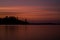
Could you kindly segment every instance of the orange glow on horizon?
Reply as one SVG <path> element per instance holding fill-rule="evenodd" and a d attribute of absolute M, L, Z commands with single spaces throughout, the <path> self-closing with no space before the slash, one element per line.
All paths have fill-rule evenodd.
<path fill-rule="evenodd" d="M 29 19 L 29 20 L 32 19 L 32 20 L 54 20 L 57 19 L 57 12 L 56 11 L 49 11 L 49 10 L 45 10 L 45 9 L 43 9 L 43 7 L 39 7 L 39 6 L 15 6 L 15 7 L 0 7 L 0 12 L 4 12 L 4 13 L 1 13 L 0 17 L 3 17 L 8 15 L 8 16 L 17 16 L 22 18 L 26 18 Z M 13 13 L 9 13 L 9 12 L 13 12 Z M 6 12 L 6 13 L 5 13 Z M 7 12 L 8 12 L 8 13 Z M 16 12 L 16 13 L 15 13 Z"/>

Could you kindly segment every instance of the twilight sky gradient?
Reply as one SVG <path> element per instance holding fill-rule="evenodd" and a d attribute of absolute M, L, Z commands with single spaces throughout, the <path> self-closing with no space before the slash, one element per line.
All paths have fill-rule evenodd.
<path fill-rule="evenodd" d="M 42 22 L 46 21 L 44 22 L 49 21 L 53 22 L 51 21 L 56 22 L 60 21 L 59 16 L 60 18 L 60 11 L 59 13 L 60 9 L 60 0 L 0 0 L 0 17 L 9 16 L 17 16 L 22 19 L 27 18 L 29 22 L 39 22 L 44 21 Z"/>

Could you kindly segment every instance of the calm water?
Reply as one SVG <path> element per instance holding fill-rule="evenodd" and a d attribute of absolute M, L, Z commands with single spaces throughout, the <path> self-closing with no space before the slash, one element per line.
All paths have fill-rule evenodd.
<path fill-rule="evenodd" d="M 60 40 L 60 25 L 0 25 L 0 40 Z"/>

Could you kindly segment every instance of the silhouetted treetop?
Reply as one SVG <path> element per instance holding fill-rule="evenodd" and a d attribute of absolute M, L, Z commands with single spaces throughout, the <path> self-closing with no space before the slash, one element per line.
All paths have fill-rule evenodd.
<path fill-rule="evenodd" d="M 20 20 L 16 17 L 12 16 L 9 17 L 7 16 L 3 18 L 0 18 L 0 24 L 28 24 L 27 19 L 25 19 L 25 21 Z"/>

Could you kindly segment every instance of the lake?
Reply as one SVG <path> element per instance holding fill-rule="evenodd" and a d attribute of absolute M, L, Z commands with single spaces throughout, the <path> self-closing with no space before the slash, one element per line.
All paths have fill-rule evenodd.
<path fill-rule="evenodd" d="M 60 40 L 60 25 L 0 25 L 0 40 Z"/>

